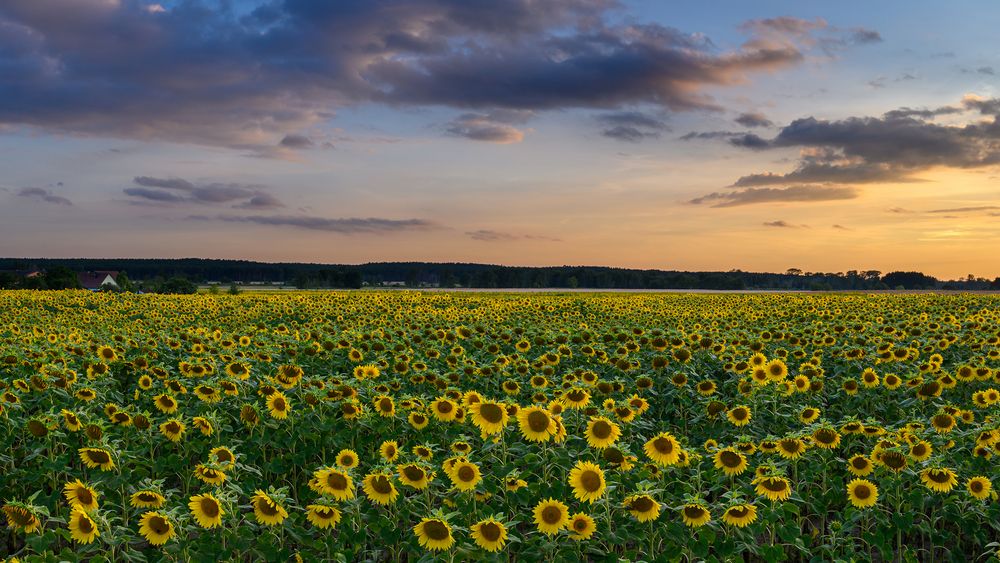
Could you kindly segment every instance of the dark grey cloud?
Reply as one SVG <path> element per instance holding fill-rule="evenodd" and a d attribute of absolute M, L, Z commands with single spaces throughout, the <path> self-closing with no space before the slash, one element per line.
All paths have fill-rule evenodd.
<path fill-rule="evenodd" d="M 543 241 L 552 242 L 562 242 L 559 238 L 540 235 L 520 234 L 514 234 L 506 232 L 484 229 L 478 230 L 465 232 L 465 235 L 474 240 L 489 242 L 497 242 L 523 240 Z"/>
<path fill-rule="evenodd" d="M 669 127 L 664 120 L 652 115 L 638 111 L 622 111 L 599 115 L 595 118 L 605 127 L 600 131 L 603 136 L 626 142 L 638 142 L 646 139 L 659 138 L 664 131 L 668 131 Z"/>
<path fill-rule="evenodd" d="M 194 221 L 247 223 L 270 226 L 295 228 L 307 230 L 321 231 L 345 234 L 380 234 L 405 231 L 419 231 L 439 228 L 435 223 L 420 219 L 353 218 L 329 218 L 306 216 L 280 215 L 254 215 L 244 216 L 224 215 L 214 216 L 194 215 L 187 218 Z"/>
<path fill-rule="evenodd" d="M 250 209 L 270 209 L 285 207 L 283 203 L 274 196 L 266 192 L 263 186 L 252 184 L 228 183 L 215 183 L 197 184 L 177 177 L 163 178 L 140 176 L 133 179 L 134 186 L 124 188 L 123 193 L 137 201 L 146 201 L 175 204 L 233 204 L 233 208 Z"/>
<path fill-rule="evenodd" d="M 703 132 L 690 132 L 678 138 L 681 140 L 708 140 L 722 138 L 728 139 L 730 138 L 750 134 L 745 132 L 725 131 L 707 131 Z"/>
<path fill-rule="evenodd" d="M 984 66 L 976 69 L 977 73 L 990 76 L 994 76 L 995 74 L 993 67 L 989 66 Z"/>
<path fill-rule="evenodd" d="M 751 188 L 722 192 L 715 192 L 690 200 L 690 204 L 708 204 L 712 207 L 720 208 L 769 203 L 792 202 L 812 202 L 844 200 L 857 198 L 860 194 L 856 188 L 844 186 L 827 186 L 802 185 L 782 188 Z"/>
<path fill-rule="evenodd" d="M 849 37 L 850 41 L 856 44 L 861 44 L 878 43 L 883 41 L 881 34 L 877 31 L 865 28 L 859 27 L 850 30 Z"/>
<path fill-rule="evenodd" d="M 813 48 L 824 48 L 816 34 L 851 42 L 851 30 L 835 30 L 822 22 L 781 18 L 746 23 L 747 41 L 724 51 L 702 35 L 655 24 L 637 23 L 616 0 L 440 0 L 315 2 L 306 0 L 263 0 L 249 12 L 237 3 L 198 0 L 164 3 L 163 10 L 138 0 L 6 0 L 0 4 L 0 124 L 20 124 L 62 133 L 180 142 L 237 148 L 255 156 L 284 156 L 275 146 L 291 151 L 310 147 L 301 133 L 330 120 L 342 106 L 369 102 L 455 108 L 480 114 L 501 108 L 533 110 L 583 108 L 617 109 L 648 103 L 670 110 L 719 109 L 705 87 L 734 85 L 754 74 L 799 64 Z M 510 132 L 470 129 L 464 132 L 473 138 L 510 138 Z"/>
<path fill-rule="evenodd" d="M 473 140 L 505 144 L 521 142 L 524 136 L 524 131 L 515 126 L 526 122 L 534 113 L 530 111 L 520 110 L 499 109 L 486 113 L 467 113 L 459 115 L 445 125 L 444 130 L 449 135 L 462 137 Z"/>
<path fill-rule="evenodd" d="M 955 208 L 945 209 L 937 209 L 928 211 L 928 213 L 936 214 L 955 213 L 963 213 L 976 212 L 1000 210 L 1000 206 L 987 205 L 989 206 L 975 206 Z"/>
<path fill-rule="evenodd" d="M 795 147 L 802 151 L 798 166 L 790 173 L 760 173 L 743 176 L 735 182 L 735 186 L 754 186 L 799 183 L 873 183 L 914 181 L 913 174 L 933 167 L 976 168 L 1000 164 L 1000 98 L 990 99 L 968 96 L 957 106 L 948 106 L 931 110 L 897 109 L 878 117 L 854 117 L 838 120 L 822 120 L 810 117 L 795 120 L 770 140 L 754 135 L 728 138 L 731 144 L 758 150 Z M 992 119 L 973 121 L 963 125 L 944 125 L 932 121 L 938 115 L 975 112 Z"/>
<path fill-rule="evenodd" d="M 763 114 L 758 112 L 747 112 L 739 115 L 734 121 L 739 124 L 745 127 L 771 127 L 774 123 Z"/>
<path fill-rule="evenodd" d="M 774 220 L 776 221 L 764 222 L 762 226 L 777 228 L 808 228 L 808 225 L 798 225 L 792 224 L 784 220 Z"/>
<path fill-rule="evenodd" d="M 27 187 L 21 189 L 17 192 L 17 196 L 53 204 L 68 206 L 72 206 L 72 202 L 68 198 L 56 195 L 47 189 L 35 187 Z"/>
<path fill-rule="evenodd" d="M 283 137 L 279 143 L 280 146 L 295 149 L 305 149 L 314 147 L 314 142 L 307 136 L 296 134 L 288 134 Z"/>

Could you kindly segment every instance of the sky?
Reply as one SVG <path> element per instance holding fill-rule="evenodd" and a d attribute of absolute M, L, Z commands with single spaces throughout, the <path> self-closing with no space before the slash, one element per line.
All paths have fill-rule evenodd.
<path fill-rule="evenodd" d="M 532 0 L 263 0 L 259 1 L 3 0 L 0 4 L 0 257 L 202 257 L 284 262 L 359 263 L 381 261 L 476 262 L 515 265 L 594 265 L 681 270 L 813 271 L 916 270 L 943 278 L 1000 276 L 1000 6 L 982 2 L 859 2 Z"/>

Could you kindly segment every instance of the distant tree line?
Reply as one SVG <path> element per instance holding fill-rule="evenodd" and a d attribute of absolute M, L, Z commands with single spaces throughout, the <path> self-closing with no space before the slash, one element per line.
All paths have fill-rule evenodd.
<path fill-rule="evenodd" d="M 509 288 L 672 289 L 738 290 L 743 289 L 832 291 L 837 290 L 933 289 L 974 290 L 1000 289 L 1000 277 L 991 281 L 971 274 L 961 279 L 943 281 L 919 272 L 882 272 L 873 270 L 826 273 L 790 268 L 782 273 L 760 273 L 737 270 L 722 272 L 695 272 L 571 266 L 543 267 L 520 267 L 462 263 L 430 263 L 416 262 L 370 263 L 356 266 L 291 263 L 265 263 L 245 261 L 196 259 L 0 259 L 0 288 L 52 289 L 78 287 L 75 272 L 102 270 L 127 271 L 135 289 L 148 292 L 171 293 L 194 292 L 197 284 L 227 285 L 233 289 L 241 285 L 277 283 L 298 288 L 358 288 L 364 286 Z M 44 272 L 39 276 L 24 278 L 23 273 L 32 271 Z"/>

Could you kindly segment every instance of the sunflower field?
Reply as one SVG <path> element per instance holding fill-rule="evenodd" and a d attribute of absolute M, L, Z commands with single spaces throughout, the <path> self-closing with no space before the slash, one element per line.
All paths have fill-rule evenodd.
<path fill-rule="evenodd" d="M 1000 527 L 1000 297 L 980 295 L 583 294 L 352 292 L 169 296 L 97 294 L 78 292 L 0 292 L 0 561 L 73 561 L 581 561 L 763 560 L 998 561 Z"/>

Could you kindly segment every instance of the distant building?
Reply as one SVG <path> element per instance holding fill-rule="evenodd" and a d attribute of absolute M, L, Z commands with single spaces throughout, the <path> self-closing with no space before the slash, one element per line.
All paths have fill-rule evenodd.
<path fill-rule="evenodd" d="M 119 287 L 117 280 L 119 272 L 115 271 L 92 271 L 90 272 L 77 272 L 77 278 L 81 287 L 88 290 L 95 291 L 99 290 L 103 288 L 118 289 Z"/>

